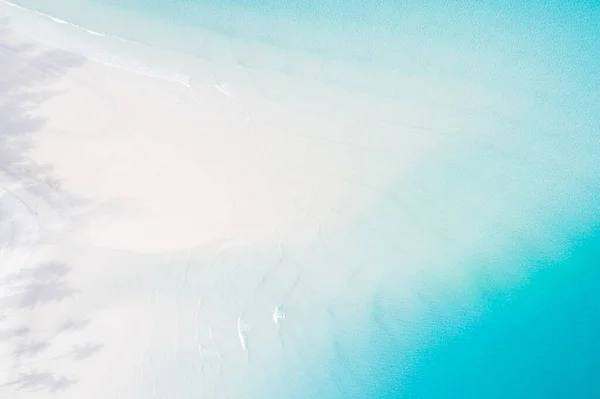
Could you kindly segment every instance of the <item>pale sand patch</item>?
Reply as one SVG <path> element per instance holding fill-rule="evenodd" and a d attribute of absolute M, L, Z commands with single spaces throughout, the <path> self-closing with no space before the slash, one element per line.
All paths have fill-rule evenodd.
<path fill-rule="evenodd" d="M 3 307 L 8 311 L 0 348 L 10 361 L 0 371 L 3 394 L 35 398 L 58 394 L 65 398 L 149 397 L 167 392 L 174 397 L 203 394 L 207 397 L 236 396 L 256 370 L 275 370 L 286 352 L 299 357 L 305 350 L 326 351 L 329 316 L 321 304 L 347 290 L 348 273 L 322 259 L 314 263 L 300 253 L 307 250 L 327 254 L 326 238 L 336 235 L 372 206 L 380 198 L 377 190 L 431 145 L 430 139 L 408 138 L 393 153 L 382 151 L 382 142 L 364 143 L 352 131 L 354 123 L 277 103 L 246 89 L 254 84 L 217 86 L 195 84 L 193 88 L 104 66 L 34 42 L 18 33 L 17 27 L 5 24 L 1 43 L 11 49 L 2 58 L 11 62 L 16 83 L 6 100 L 27 110 L 13 115 L 20 130 L 16 140 L 26 147 L 19 153 L 7 140 L 6 176 L 2 177 L 2 211 L 11 215 L 11 222 L 2 223 L 2 260 L 10 260 L 12 267 L 2 269 Z M 377 284 L 377 277 L 361 281 L 363 294 Z M 308 322 L 314 327 L 306 337 L 301 326 Z M 273 319 L 273 313 L 285 309 L 286 318 Z M 225 86 L 235 97 L 221 93 Z"/>
<path fill-rule="evenodd" d="M 31 133 L 35 145 L 30 155 L 35 162 L 52 165 L 54 173 L 66 192 L 95 203 L 110 204 L 111 211 L 88 214 L 88 228 L 79 235 L 94 244 L 143 252 L 158 252 L 185 248 L 221 239 L 272 240 L 292 232 L 311 210 L 355 207 L 346 216 L 350 221 L 370 207 L 369 190 L 385 186 L 386 181 L 400 174 L 434 142 L 427 134 L 411 134 L 401 138 L 394 137 L 393 151 L 384 152 L 387 143 L 379 141 L 398 129 L 394 126 L 377 126 L 378 132 L 372 136 L 370 146 L 360 142 L 352 131 L 365 129 L 341 118 L 328 117 L 275 104 L 260 97 L 231 98 L 212 86 L 186 87 L 89 62 L 72 69 L 61 79 L 44 88 L 56 93 L 30 113 L 47 121 L 43 128 Z M 274 86 L 282 89 L 301 92 L 299 87 Z"/>

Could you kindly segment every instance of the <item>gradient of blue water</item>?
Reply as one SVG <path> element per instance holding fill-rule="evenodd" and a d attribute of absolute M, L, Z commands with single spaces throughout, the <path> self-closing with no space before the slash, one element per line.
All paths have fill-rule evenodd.
<path fill-rule="evenodd" d="M 520 286 L 510 290 L 498 291 L 481 283 L 485 292 L 479 305 L 482 309 L 478 318 L 464 326 L 459 333 L 446 339 L 437 339 L 434 345 L 423 347 L 418 356 L 417 363 L 409 381 L 400 391 L 403 397 L 427 398 L 448 397 L 475 398 L 531 398 L 546 397 L 565 398 L 569 397 L 590 398 L 600 396 L 600 346 L 598 342 L 600 323 L 597 319 L 600 305 L 597 295 L 600 284 L 600 230 L 596 230 L 582 237 L 565 259 L 559 262 L 536 261 L 534 252 L 528 254 L 529 259 L 523 259 L 535 272 Z"/>
<path fill-rule="evenodd" d="M 522 5 L 518 2 L 457 4 L 442 2 L 426 6 L 399 1 L 285 1 L 94 0 L 101 3 L 176 24 L 207 28 L 232 37 L 260 41 L 315 57 L 369 65 L 460 84 L 473 82 L 500 92 L 508 105 L 524 96 L 530 101 L 528 112 L 517 120 L 502 118 L 503 110 L 487 109 L 474 101 L 466 110 L 478 112 L 479 131 L 448 142 L 457 148 L 448 159 L 432 160 L 432 167 L 410 181 L 389 189 L 413 212 L 409 217 L 425 223 L 416 231 L 430 247 L 409 257 L 399 251 L 411 250 L 394 241 L 396 225 L 373 221 L 393 218 L 385 202 L 364 221 L 376 233 L 363 237 L 382 247 L 378 270 L 390 270 L 388 282 L 371 300 L 367 325 L 343 325 L 331 332 L 332 350 L 326 354 L 306 352 L 303 358 L 289 358 L 278 374 L 255 390 L 256 396 L 278 398 L 586 398 L 600 397 L 600 231 L 597 224 L 600 210 L 600 8 L 593 2 L 557 2 Z M 418 262 L 434 264 L 417 279 L 418 317 L 408 316 L 395 291 L 394 268 L 404 267 L 403 261 L 416 269 L 427 269 Z M 447 275 L 435 275 L 441 259 L 452 259 L 451 269 L 468 270 L 469 280 L 458 286 L 446 282 Z M 472 244 L 456 226 L 482 233 L 477 248 L 466 256 L 454 257 L 455 252 Z M 333 320 L 343 305 L 329 304 Z M 390 81 L 390 88 L 378 87 L 377 92 L 397 90 Z M 440 236 L 456 238 L 447 243 Z"/>
<path fill-rule="evenodd" d="M 600 394 L 599 375 L 600 365 L 598 336 L 600 332 L 600 323 L 597 318 L 600 306 L 597 294 L 600 283 L 600 230 L 596 228 L 581 238 L 561 261 L 551 262 L 538 259 L 535 251 L 524 249 L 510 260 L 536 271 L 518 286 L 499 291 L 485 276 L 480 276 L 475 288 L 471 287 L 445 295 L 436 294 L 421 313 L 420 322 L 428 327 L 420 333 L 418 341 L 407 344 L 405 335 L 410 326 L 402 323 L 404 316 L 401 311 L 394 311 L 395 304 L 384 297 L 374 298 L 372 306 L 372 324 L 336 332 L 336 355 L 321 365 L 318 357 L 301 364 L 287 364 L 278 377 L 285 384 L 263 390 L 268 397 L 305 398 L 481 398 L 566 398 L 570 397 L 593 398 Z M 465 306 L 462 313 L 446 310 L 447 301 L 457 303 L 468 302 L 474 288 L 480 296 L 474 307 Z"/>
<path fill-rule="evenodd" d="M 444 192 L 444 178 L 448 181 L 445 191 L 450 206 L 445 210 L 424 194 L 423 202 L 431 201 L 435 217 L 452 212 L 452 201 L 471 191 L 480 210 L 459 209 L 456 213 L 475 229 L 488 220 L 493 227 L 500 219 L 540 212 L 534 223 L 486 236 L 493 251 L 474 253 L 452 267 L 471 270 L 469 282 L 462 287 L 448 288 L 443 282 L 432 284 L 433 275 L 423 275 L 419 318 L 409 318 L 396 301 L 393 280 L 372 299 L 369 325 L 342 325 L 331 334 L 332 351 L 325 355 L 317 353 L 286 361 L 274 381 L 259 388 L 254 394 L 285 398 L 585 398 L 600 397 L 600 297 L 600 231 L 593 228 L 600 204 L 598 126 L 600 60 L 599 9 L 593 5 L 561 3 L 520 6 L 516 4 L 454 6 L 446 3 L 427 7 L 395 2 L 268 2 L 252 1 L 202 2 L 202 9 L 194 1 L 131 1 L 119 1 L 117 6 L 165 18 L 175 23 L 203 26 L 228 35 L 266 42 L 283 48 L 301 50 L 315 57 L 334 58 L 350 63 L 363 62 L 446 79 L 473 81 L 511 93 L 525 92 L 536 100 L 529 115 L 514 125 L 500 119 L 484 118 L 480 150 L 476 133 L 458 154 L 470 162 L 451 160 L 434 162 L 434 169 L 424 174 L 430 193 Z M 391 244 L 384 246 L 389 269 L 404 259 Z M 486 199 L 507 197 L 504 211 L 485 211 Z M 418 46 L 431 48 L 435 54 L 448 50 L 450 62 L 420 52 Z M 514 284 L 497 284 L 500 274 L 521 273 Z M 452 236 L 455 227 L 442 221 L 436 227 Z M 348 33 L 361 40 L 351 43 L 339 41 Z M 522 191 L 537 198 L 504 193 Z M 497 250 L 499 237 L 508 244 Z M 413 259 L 429 261 L 422 253 Z M 434 236 L 424 238 L 438 245 Z M 452 250 L 440 245 L 439 252 Z M 330 307 L 335 319 L 336 305 Z M 458 240 L 454 245 L 468 245 Z"/>

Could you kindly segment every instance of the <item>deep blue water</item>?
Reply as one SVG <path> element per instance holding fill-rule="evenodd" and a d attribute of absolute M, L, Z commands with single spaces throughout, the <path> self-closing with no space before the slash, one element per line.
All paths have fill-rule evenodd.
<path fill-rule="evenodd" d="M 536 260 L 536 252 L 529 254 L 529 259 L 522 259 L 533 271 L 530 277 L 519 286 L 506 290 L 498 290 L 481 280 L 480 288 L 483 292 L 477 317 L 462 327 L 459 332 L 445 339 L 436 338 L 433 346 L 424 345 L 418 353 L 416 363 L 406 384 L 400 390 L 400 397 L 423 398 L 455 397 L 466 398 L 592 398 L 600 396 L 600 341 L 600 323 L 597 317 L 600 310 L 598 291 L 600 287 L 600 231 L 596 229 L 588 235 L 582 236 L 563 260 L 556 262 Z"/>

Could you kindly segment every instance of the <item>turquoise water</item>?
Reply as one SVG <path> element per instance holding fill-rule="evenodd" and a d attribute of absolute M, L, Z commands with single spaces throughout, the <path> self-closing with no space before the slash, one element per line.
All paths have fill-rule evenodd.
<path fill-rule="evenodd" d="M 391 1 L 308 1 L 297 3 L 278 1 L 91 1 L 75 3 L 62 0 L 54 4 L 26 1 L 16 2 L 100 31 L 209 58 L 204 44 L 175 32 L 175 26 L 208 31 L 238 43 L 226 50 L 238 55 L 245 43 L 266 45 L 274 52 L 294 53 L 325 65 L 310 77 L 343 87 L 383 97 L 414 101 L 405 88 L 407 77 L 427 82 L 418 101 L 433 101 L 441 112 L 468 118 L 468 129 L 427 131 L 443 140 L 445 152 L 385 189 L 387 193 L 347 236 L 363 264 L 383 276 L 371 298 L 366 299 L 367 316 L 352 322 L 344 298 L 326 305 L 331 320 L 327 350 L 312 353 L 310 346 L 297 345 L 301 354 L 284 359 L 277 375 L 266 378 L 258 370 L 249 374 L 248 384 L 252 397 L 285 398 L 600 398 L 600 300 L 597 293 L 600 288 L 600 135 L 600 7 L 592 2 L 557 2 L 523 5 L 507 2 L 421 5 Z M 86 6 L 101 7 L 164 26 L 164 31 L 149 32 L 84 15 Z M 294 74 L 303 79 L 307 71 L 262 60 L 235 58 L 239 66 Z M 409 290 L 401 284 L 409 269 L 411 281 Z"/>
<path fill-rule="evenodd" d="M 486 398 L 576 397 L 585 398 L 597 397 L 600 393 L 599 374 L 599 362 L 600 345 L 597 340 L 600 324 L 595 316 L 600 309 L 597 293 L 600 282 L 600 272 L 597 266 L 600 255 L 600 235 L 597 229 L 587 236 L 582 237 L 565 259 L 559 262 L 536 261 L 534 252 L 525 260 L 530 268 L 537 269 L 522 285 L 510 290 L 498 291 L 481 283 L 487 289 L 482 298 L 479 318 L 463 326 L 460 333 L 443 340 L 436 338 L 436 343 L 418 354 L 417 364 L 406 386 L 401 389 L 404 397 L 435 398 L 443 391 L 445 397 Z"/>
<path fill-rule="evenodd" d="M 600 235 L 597 228 L 574 246 L 565 259 L 559 262 L 537 261 L 535 252 L 526 251 L 526 258 L 513 258 L 536 271 L 517 287 L 500 291 L 482 277 L 477 285 L 481 295 L 474 308 L 464 308 L 463 313 L 444 312 L 442 301 L 466 301 L 467 291 L 439 297 L 429 303 L 420 320 L 429 326 L 417 342 L 407 347 L 403 334 L 402 315 L 393 313 L 394 304 L 381 299 L 374 301 L 372 326 L 364 327 L 370 338 L 359 347 L 351 336 L 345 336 L 345 345 L 341 343 L 337 356 L 331 363 L 318 367 L 307 377 L 308 383 L 298 378 L 299 370 L 287 369 L 283 372 L 295 386 L 296 390 L 284 389 L 272 397 L 309 398 L 484 398 L 594 398 L 600 394 L 598 380 L 600 367 L 598 338 L 600 327 L 597 317 L 600 305 L 597 295 L 600 279 L 598 260 L 600 256 Z"/>

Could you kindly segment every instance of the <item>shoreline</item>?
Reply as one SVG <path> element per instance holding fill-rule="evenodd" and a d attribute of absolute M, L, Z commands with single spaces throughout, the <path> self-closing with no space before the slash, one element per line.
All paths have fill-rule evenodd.
<path fill-rule="evenodd" d="M 189 76 L 169 72 L 162 74 L 159 66 L 152 66 L 137 62 L 126 53 L 132 49 L 120 49 L 113 43 L 112 48 L 108 41 L 115 41 L 123 45 L 150 49 L 155 52 L 165 51 L 158 48 L 154 48 L 150 45 L 121 37 L 88 29 L 83 26 L 44 13 L 2 0 L 4 5 L 22 12 L 25 20 L 35 20 L 30 25 L 42 25 L 42 27 L 24 29 L 33 39 L 43 42 L 50 46 L 58 47 L 107 66 L 146 76 L 181 84 L 189 88 Z M 68 39 L 69 32 L 61 32 L 61 27 L 88 35 L 88 38 Z M 104 38 L 106 43 L 94 43 L 95 38 Z M 42 31 L 55 39 L 42 38 Z M 118 62 L 120 52 L 122 62 Z M 131 65 L 126 65 L 129 58 Z M 110 58 L 117 59 L 111 63 Z M 103 57 L 103 52 L 109 52 Z M 79 35 L 71 35 L 75 38 Z"/>
<path fill-rule="evenodd" d="M 420 108 L 433 104 L 440 108 L 457 106 L 457 95 L 460 103 L 459 113 L 465 107 L 476 117 L 483 106 L 495 106 L 502 118 L 509 119 L 515 112 L 515 107 L 507 107 L 508 93 L 504 93 L 492 82 L 468 82 L 475 76 L 456 76 L 421 72 L 431 67 L 430 57 L 443 50 L 409 37 L 400 38 L 397 46 L 410 47 L 403 56 L 389 63 L 372 60 L 366 63 L 351 58 L 329 59 L 323 54 L 292 50 L 250 38 L 231 36 L 202 27 L 178 27 L 172 24 L 161 25 L 155 20 L 136 16 L 135 28 L 144 31 L 158 31 L 165 29 L 173 39 L 178 38 L 195 44 L 188 49 L 177 48 L 158 36 L 147 42 L 92 29 L 37 11 L 13 5 L 25 13 L 31 13 L 55 26 L 45 26 L 42 33 L 29 30 L 37 40 L 49 41 L 48 44 L 60 47 L 105 65 L 156 78 L 179 83 L 195 91 L 195 86 L 208 84 L 215 86 L 238 84 L 240 80 L 251 78 L 257 81 L 252 89 L 256 91 L 263 83 L 265 90 L 249 94 L 267 97 L 275 90 L 282 91 L 293 90 L 293 95 L 311 95 L 305 103 L 322 101 L 322 93 L 330 91 L 350 99 L 349 103 L 355 103 L 352 112 L 345 112 L 349 117 L 367 107 L 374 113 L 380 106 L 371 103 L 386 100 L 385 118 L 396 124 L 392 108 L 418 102 Z M 509 94 L 521 103 L 527 104 L 531 100 L 526 92 Z M 333 106 L 327 104 L 325 114 L 335 112 L 339 105 Z M 368 41 L 356 48 L 363 50 L 375 44 Z M 472 98 L 480 98 L 484 103 L 476 104 Z M 422 67 L 416 69 L 409 66 L 415 62 Z M 432 81 L 443 90 L 433 90 Z M 426 59 L 419 59 L 429 51 L 433 51 Z M 115 20 L 123 20 L 128 14 L 124 13 Z M 280 95 L 274 102 L 287 101 Z M 4 0 L 3 4 L 13 4 Z M 34 22 L 31 26 L 41 25 Z M 313 107 L 312 112 L 319 108 Z M 415 123 L 416 128 L 422 127 Z"/>

